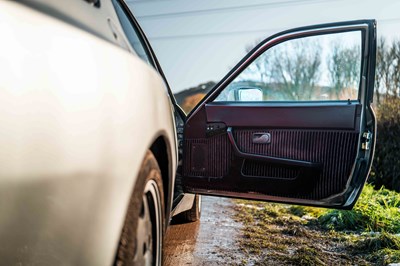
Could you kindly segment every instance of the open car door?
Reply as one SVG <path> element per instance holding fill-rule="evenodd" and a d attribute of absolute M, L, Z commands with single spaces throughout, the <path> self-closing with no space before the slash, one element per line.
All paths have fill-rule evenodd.
<path fill-rule="evenodd" d="M 376 49 L 376 22 L 372 20 L 354 21 L 319 25 L 299 28 L 282 32 L 264 40 L 247 55 L 203 100 L 188 116 L 184 130 L 183 183 L 185 192 L 203 194 L 346 209 L 352 208 L 358 197 L 368 176 L 373 156 L 376 132 L 375 117 L 371 106 L 373 95 Z"/>

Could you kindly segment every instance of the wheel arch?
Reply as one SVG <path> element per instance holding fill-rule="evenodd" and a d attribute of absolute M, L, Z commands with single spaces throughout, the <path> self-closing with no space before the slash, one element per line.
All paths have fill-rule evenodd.
<path fill-rule="evenodd" d="M 167 222 L 170 218 L 171 205 L 173 197 L 174 171 L 172 163 L 172 148 L 167 139 L 164 135 L 159 135 L 154 141 L 149 148 L 154 155 L 160 168 L 161 172 L 163 185 L 165 193 L 164 192 L 165 198 L 164 196 L 165 216 Z"/>

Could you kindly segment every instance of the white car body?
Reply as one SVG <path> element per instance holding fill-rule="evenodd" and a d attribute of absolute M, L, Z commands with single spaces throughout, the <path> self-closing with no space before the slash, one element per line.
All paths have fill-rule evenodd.
<path fill-rule="evenodd" d="M 13 2 L 0 0 L 0 182 L 0 265 L 60 265 L 161 264 L 163 236 L 171 217 L 178 214 L 185 222 L 199 220 L 201 194 L 343 209 L 351 209 L 357 201 L 371 168 L 376 135 L 375 116 L 372 108 L 376 55 L 376 20 L 359 20 L 302 27 L 281 32 L 263 40 L 216 85 L 187 116 L 178 107 L 149 43 L 123 0 L 87 0 L 65 1 L 37 0 Z M 294 40 L 325 35 L 338 36 L 350 32 L 356 33 L 360 49 L 358 95 L 348 100 L 339 99 L 303 101 L 289 98 L 283 101 L 272 101 L 262 98 L 255 102 L 239 98 L 215 101 L 246 70 L 269 50 Z M 249 89 L 242 86 L 235 89 Z"/>
<path fill-rule="evenodd" d="M 176 167 L 176 136 L 172 106 L 164 83 L 156 71 L 135 56 L 114 45 L 66 23 L 18 3 L 1 1 L 0 6 L 0 30 L 2 37 L 0 56 L 0 148 L 0 255 L 3 265 L 19 264 L 58 265 L 109 265 L 113 262 L 130 195 L 143 158 L 150 145 L 159 137 L 163 138 L 170 147 L 171 177 Z"/>

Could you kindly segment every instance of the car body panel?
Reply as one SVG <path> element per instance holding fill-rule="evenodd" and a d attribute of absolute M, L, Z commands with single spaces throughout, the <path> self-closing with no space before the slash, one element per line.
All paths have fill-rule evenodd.
<path fill-rule="evenodd" d="M 147 51 L 151 54 L 154 68 L 143 62 L 135 53 L 124 33 L 111 1 L 101 1 L 100 8 L 82 0 L 70 2 L 41 0 L 15 2 L 0 1 L 0 32 L 2 36 L 0 55 L 0 121 L 2 125 L 0 132 L 0 255 L 3 264 L 76 265 L 109 265 L 113 263 L 130 198 L 143 157 L 156 139 L 161 138 L 166 142 L 168 158 L 168 188 L 163 187 L 166 198 L 166 225 L 170 216 L 192 208 L 194 195 L 178 193 L 174 196 L 175 172 L 179 163 L 176 123 L 181 127 L 185 118 L 174 100 L 155 56 L 146 40 Z M 236 127 L 247 126 L 256 127 L 268 120 L 269 126 L 282 127 L 284 121 L 274 119 L 282 114 L 277 106 L 268 106 L 271 115 L 248 120 L 258 106 L 222 105 L 207 102 L 214 96 L 210 94 L 188 118 L 193 136 L 207 136 L 205 122 L 218 123 L 224 119 L 229 127 L 225 133 L 233 143 Z M 292 106 L 291 112 L 285 114 L 294 128 L 326 122 L 323 116 L 310 120 L 300 120 L 315 109 L 330 114 L 338 110 L 345 116 L 335 120 L 336 125 L 328 124 L 335 129 L 360 131 L 357 122 L 359 111 L 370 114 L 361 122 L 373 129 L 374 116 L 369 105 L 373 95 L 364 95 L 365 103 L 352 103 L 344 108 L 344 103 L 328 106 L 301 107 Z M 207 194 L 309 204 L 309 201 L 275 196 L 261 197 L 255 194 L 209 190 L 192 190 L 186 186 L 187 191 Z M 358 180 L 355 185 L 360 185 L 348 199 L 356 199 L 363 186 Z M 228 113 L 243 114 L 243 109 L 250 113 L 241 119 L 233 119 Z M 253 51 L 240 65 L 257 53 Z M 370 62 L 370 77 L 375 63 Z M 220 90 L 226 78 L 215 89 Z M 300 165 L 308 162 L 297 160 Z M 262 44 L 254 49 L 262 49 Z M 351 171 L 359 171 L 355 166 Z M 261 155 L 262 160 L 269 156 Z M 354 114 L 353 120 L 347 118 Z M 370 167 L 364 165 L 364 171 Z"/>
<path fill-rule="evenodd" d="M 170 170 L 172 186 L 176 162 L 176 137 L 172 105 L 163 81 L 156 71 L 127 51 L 88 32 L 18 3 L 1 1 L 0 6 L 0 31 L 3 36 L 0 53 L 0 70 L 2 74 L 0 81 L 0 121 L 2 125 L 0 132 L 0 236 L 0 255 L 3 264 L 78 265 L 109 265 L 113 262 L 130 196 L 143 158 L 153 141 L 160 136 L 164 138 L 170 151 Z"/>
<path fill-rule="evenodd" d="M 113 21 L 113 24 L 118 32 L 116 33 L 123 35 L 123 31 L 118 22 L 118 18 L 115 12 L 111 1 L 101 1 L 101 6 L 98 8 L 83 0 L 73 1 L 68 2 L 62 1 L 34 0 L 17 0 L 22 4 L 30 7 L 47 14 L 57 19 L 65 22 L 75 27 L 88 32 L 100 38 L 113 43 L 119 43 L 115 39 L 108 20 L 106 19 L 100 20 L 95 18 L 103 17 L 108 18 Z"/>

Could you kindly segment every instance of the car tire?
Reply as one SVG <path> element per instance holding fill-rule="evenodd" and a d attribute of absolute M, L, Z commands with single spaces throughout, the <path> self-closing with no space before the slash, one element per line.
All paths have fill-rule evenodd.
<path fill-rule="evenodd" d="M 164 236 L 164 200 L 161 172 L 157 162 L 151 151 L 148 151 L 142 163 L 141 167 L 130 201 L 122 232 L 118 248 L 114 265 L 120 266 L 125 265 L 162 265 L 162 251 Z"/>
<path fill-rule="evenodd" d="M 192 208 L 177 215 L 175 220 L 180 223 L 185 223 L 198 221 L 200 219 L 201 215 L 201 196 L 197 194 L 196 193 L 195 198 L 192 207 Z"/>

